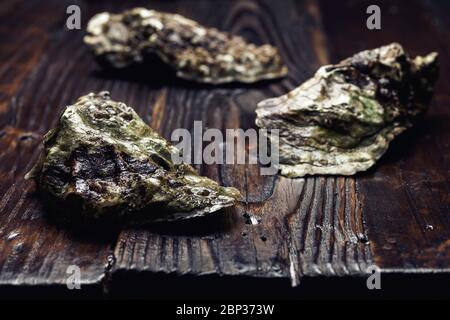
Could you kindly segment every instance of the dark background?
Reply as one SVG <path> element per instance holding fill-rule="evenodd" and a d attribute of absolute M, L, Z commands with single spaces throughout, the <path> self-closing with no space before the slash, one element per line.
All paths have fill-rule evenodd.
<path fill-rule="evenodd" d="M 218 298 L 449 298 L 450 227 L 449 170 L 449 94 L 450 2 L 425 0 L 403 1 L 343 1 L 321 0 L 295 1 L 59 1 L 12 0 L 0 2 L 0 296 L 4 298 L 82 298 L 87 297 Z M 197 166 L 199 172 L 227 185 L 239 188 L 246 200 L 234 208 L 204 219 L 178 224 L 152 226 L 140 229 L 104 230 L 82 233 L 51 223 L 32 182 L 22 180 L 41 150 L 41 138 L 56 122 L 62 109 L 82 95 L 93 91 L 110 90 L 113 98 L 133 106 L 143 119 L 167 139 L 174 128 L 191 128 L 194 120 L 203 120 L 210 128 L 254 128 L 255 106 L 261 100 L 288 92 L 310 77 L 322 65 L 336 62 L 359 51 L 384 45 L 394 41 L 400 42 L 412 56 L 438 50 L 440 56 L 441 74 L 429 113 L 421 123 L 395 141 L 388 152 L 374 168 L 355 177 L 317 177 L 293 180 L 280 177 L 261 177 L 256 166 Z M 248 85 L 233 84 L 216 87 L 192 83 L 174 78 L 173 73 L 163 66 L 153 64 L 126 72 L 109 72 L 101 69 L 83 44 L 83 31 L 65 30 L 66 9 L 71 3 L 81 6 L 83 29 L 91 16 L 102 11 L 119 11 L 137 6 L 182 14 L 203 24 L 240 35 L 257 44 L 269 43 L 278 47 L 290 71 L 285 79 Z M 366 290 L 364 275 L 367 265 L 376 264 L 389 273 L 382 276 L 382 290 L 375 292 Z M 77 264 L 82 270 L 83 290 L 70 292 L 65 286 L 67 266 Z M 377 3 L 382 9 L 382 29 L 371 31 L 366 28 L 366 7 Z M 261 223 L 255 226 L 247 224 L 249 215 L 260 217 Z M 289 282 L 301 282 L 297 288 L 291 288 Z"/>

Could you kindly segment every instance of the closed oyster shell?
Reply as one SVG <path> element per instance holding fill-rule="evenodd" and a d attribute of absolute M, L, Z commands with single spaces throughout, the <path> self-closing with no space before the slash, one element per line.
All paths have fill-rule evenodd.
<path fill-rule="evenodd" d="M 92 93 L 79 98 L 75 104 L 66 107 L 59 120 L 57 127 L 48 132 L 44 138 L 44 151 L 39 161 L 26 177 L 35 179 L 41 192 L 52 202 L 67 208 L 72 215 L 80 215 L 84 218 L 93 219 L 103 218 L 135 224 L 157 221 L 166 221 L 190 218 L 204 215 L 232 205 L 241 198 L 238 189 L 222 187 L 208 178 L 199 176 L 190 165 L 172 163 L 172 154 L 180 152 L 143 122 L 133 109 L 123 103 L 111 100 L 107 91 L 96 94 Z"/>
<path fill-rule="evenodd" d="M 87 28 L 87 34 L 84 39 L 85 43 L 90 46 L 96 56 L 102 61 L 116 68 L 123 68 L 143 61 L 145 57 L 156 55 L 162 60 L 176 70 L 177 76 L 188 80 L 216 84 L 236 81 L 250 83 L 261 80 L 281 77 L 287 74 L 287 68 L 282 62 L 277 49 L 269 45 L 257 46 L 246 42 L 243 38 L 219 31 L 213 28 L 207 28 L 194 21 L 177 14 L 163 13 L 142 8 L 135 8 L 119 14 L 114 14 L 105 12 L 96 15 L 89 22 Z"/>
<path fill-rule="evenodd" d="M 372 50 L 364 51 L 335 65 L 322 66 L 313 77 L 286 95 L 260 102 L 257 108 L 257 125 L 264 128 L 281 130 L 279 144 L 281 174 L 291 177 L 302 177 L 306 175 L 350 175 L 369 169 L 385 153 L 391 141 L 398 135 L 412 126 L 413 120 L 426 111 L 431 98 L 438 72 L 437 63 L 437 53 L 432 53 L 423 57 L 410 58 L 399 44 L 395 43 Z"/>

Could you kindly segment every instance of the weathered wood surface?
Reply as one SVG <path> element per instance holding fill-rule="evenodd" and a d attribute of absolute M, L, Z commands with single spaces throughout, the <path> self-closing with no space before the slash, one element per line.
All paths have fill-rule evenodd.
<path fill-rule="evenodd" d="M 383 30 L 369 32 L 365 27 L 365 12 L 368 2 L 340 2 L 328 0 L 288 1 L 201 1 L 156 2 L 77 1 L 82 10 L 83 23 L 97 11 L 116 11 L 139 5 L 186 15 L 204 24 L 239 34 L 257 43 L 271 43 L 279 48 L 290 70 L 289 76 L 282 80 L 250 85 L 202 86 L 164 76 L 158 68 L 146 69 L 132 75 L 104 73 L 95 63 L 82 42 L 83 31 L 65 31 L 65 8 L 74 1 L 10 1 L 0 4 L 0 240 L 0 284 L 65 284 L 69 265 L 81 266 L 83 282 L 93 284 L 114 282 L 114 275 L 120 273 L 122 277 L 132 271 L 150 274 L 158 272 L 174 274 L 273 277 L 287 278 L 296 285 L 302 276 L 326 275 L 330 276 L 361 275 L 372 262 L 388 271 L 411 272 L 448 272 L 450 267 L 449 138 L 449 89 L 450 80 L 448 16 L 450 9 L 446 2 L 412 1 L 406 5 L 401 1 L 382 1 Z M 420 125 L 399 139 L 375 168 L 356 177 L 323 177 L 299 179 L 260 176 L 257 166 L 198 166 L 199 171 L 225 185 L 239 188 L 246 200 L 236 207 L 200 220 L 121 231 L 116 234 L 83 235 L 54 225 L 45 219 L 45 212 L 32 183 L 22 180 L 39 153 L 41 136 L 54 125 L 61 110 L 79 96 L 91 91 L 110 90 L 113 98 L 130 104 L 150 125 L 168 139 L 175 128 L 192 128 L 194 120 L 202 120 L 205 127 L 254 129 L 255 109 L 257 101 L 287 92 L 309 77 L 320 65 L 338 60 L 360 50 L 381 45 L 393 41 L 399 41 L 415 55 L 437 50 L 441 55 L 441 77 L 431 111 Z M 255 216 L 260 224 L 248 224 L 249 216 Z"/>
<path fill-rule="evenodd" d="M 444 269 L 449 270 L 450 248 L 449 148 L 450 134 L 448 126 L 450 119 L 449 96 L 450 62 L 448 58 L 450 46 L 448 29 L 449 25 L 448 15 L 450 7 L 447 1 L 426 1 L 414 2 L 406 6 L 400 1 L 388 1 L 384 7 L 382 31 L 368 32 L 362 28 L 355 28 L 350 24 L 351 19 L 369 5 L 371 1 L 366 1 L 344 8 L 331 1 L 324 1 L 324 19 L 329 41 L 329 46 L 338 60 L 353 52 L 395 41 L 401 42 L 410 53 L 416 55 L 438 50 L 440 57 L 440 78 L 430 110 L 423 122 L 396 141 L 377 167 L 359 178 L 357 182 L 364 201 L 363 214 L 367 222 L 368 232 L 375 263 L 388 270 L 429 271 Z M 333 16 L 341 18 L 332 20 Z"/>

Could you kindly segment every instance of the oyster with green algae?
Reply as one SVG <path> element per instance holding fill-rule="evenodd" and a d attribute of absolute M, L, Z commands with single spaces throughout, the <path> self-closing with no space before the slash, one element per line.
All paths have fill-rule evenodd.
<path fill-rule="evenodd" d="M 423 57 L 410 58 L 399 44 L 394 43 L 372 50 L 364 51 L 335 65 L 321 67 L 313 77 L 286 95 L 260 102 L 257 108 L 257 125 L 264 128 L 280 130 L 279 149 L 281 174 L 291 177 L 302 177 L 306 175 L 351 175 L 369 168 L 384 154 L 393 138 L 412 126 L 415 119 L 426 111 L 431 98 L 438 72 L 437 61 L 437 53 L 431 53 Z"/>
<path fill-rule="evenodd" d="M 157 221 L 166 221 L 190 218 L 207 214 L 232 205 L 240 199 L 240 192 L 234 188 L 221 187 L 215 182 L 205 177 L 199 176 L 190 165 L 172 163 L 172 154 L 180 152 L 143 122 L 133 109 L 123 103 L 111 100 L 107 91 L 96 94 L 92 93 L 82 97 L 73 105 L 67 106 L 60 118 L 57 127 L 48 132 L 44 138 L 44 151 L 35 167 L 27 174 L 27 178 L 33 178 L 42 192 L 53 203 L 64 205 L 73 213 L 89 219 L 104 218 L 132 223 L 143 223 Z"/>
<path fill-rule="evenodd" d="M 143 8 L 135 8 L 119 14 L 114 14 L 106 12 L 98 14 L 89 21 L 84 41 L 89 46 L 100 61 L 116 68 L 123 68 L 142 61 L 147 58 L 156 56 L 176 70 L 177 76 L 188 80 L 216 84 L 236 81 L 250 83 L 261 80 L 281 77 L 287 75 L 287 68 L 283 63 L 277 49 L 269 45 L 258 46 L 246 42 L 243 38 L 219 31 L 213 28 L 207 28 L 194 21 L 177 14 L 163 13 Z"/>

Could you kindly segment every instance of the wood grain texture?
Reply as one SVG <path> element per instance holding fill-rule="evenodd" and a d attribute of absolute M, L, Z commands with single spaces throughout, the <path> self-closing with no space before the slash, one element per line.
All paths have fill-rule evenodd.
<path fill-rule="evenodd" d="M 322 0 L 325 25 L 335 61 L 342 59 L 356 51 L 372 48 L 395 41 L 400 42 L 411 55 L 425 54 L 436 50 L 440 55 L 440 76 L 433 102 L 428 113 L 422 122 L 396 140 L 377 166 L 357 179 L 357 184 L 364 197 L 364 210 L 363 214 L 367 221 L 368 233 L 376 264 L 387 271 L 407 270 L 421 272 L 430 271 L 449 270 L 450 252 L 449 160 L 450 116 L 448 88 L 450 84 L 449 42 L 442 40 L 449 36 L 443 24 L 448 24 L 448 19 L 441 18 L 448 15 L 450 7 L 443 1 L 413 1 L 406 7 L 402 1 L 391 1 L 379 2 L 383 13 L 382 30 L 370 32 L 361 28 L 355 28 L 350 19 L 369 5 L 371 1 L 363 1 L 345 6 L 338 5 L 332 1 Z M 331 19 L 338 15 L 341 19 Z"/>
<path fill-rule="evenodd" d="M 0 283 L 17 285 L 50 284 L 65 285 L 67 277 L 67 268 L 72 265 L 78 265 L 83 271 L 82 284 L 97 284 L 104 278 L 105 265 L 111 252 L 111 241 L 105 240 L 105 238 L 74 234 L 47 221 L 44 215 L 44 210 L 38 196 L 35 194 L 33 185 L 23 179 L 24 174 L 30 169 L 31 162 L 40 150 L 41 137 L 32 133 L 26 132 L 11 127 L 7 127 L 0 131 L 0 145 L 2 152 L 0 158 L 1 164 L 9 164 L 0 168 L 0 176 L 2 183 L 1 190 L 2 198 L 0 202 Z M 112 236 L 107 235 L 107 239 Z"/>
<path fill-rule="evenodd" d="M 132 73 L 106 72 L 98 67 L 82 42 L 83 32 L 64 30 L 65 8 L 74 1 L 16 1 L 7 6 L 0 3 L 0 57 L 3 62 L 0 68 L 0 284 L 65 284 L 67 267 L 74 264 L 81 266 L 83 282 L 109 286 L 117 273 L 124 277 L 129 273 L 149 274 L 245 276 L 288 279 L 296 286 L 304 276 L 330 276 L 363 275 L 368 265 L 375 263 L 386 270 L 405 272 L 449 270 L 450 233 L 448 185 L 449 137 L 448 86 L 450 82 L 448 30 L 448 5 L 416 0 L 406 7 L 395 1 L 383 9 L 383 31 L 368 32 L 365 28 L 365 2 L 345 2 L 345 6 L 329 0 L 288 1 L 214 1 L 214 11 L 210 1 L 134 1 L 127 3 L 114 1 L 75 1 L 82 9 L 84 25 L 93 14 L 102 11 L 117 11 L 136 6 L 146 6 L 159 10 L 183 14 L 203 24 L 232 32 L 257 43 L 270 43 L 278 47 L 290 71 L 285 79 L 251 85 L 226 85 L 217 87 L 195 84 L 174 78 L 163 66 L 140 67 Z M 197 166 L 198 171 L 224 185 L 239 188 L 245 200 L 238 205 L 201 219 L 165 225 L 161 224 L 89 236 L 51 223 L 32 183 L 22 179 L 40 152 L 40 138 L 55 124 L 61 111 L 78 97 L 92 91 L 110 90 L 113 98 L 134 107 L 140 116 L 167 139 L 175 128 L 193 129 L 194 120 L 202 120 L 205 127 L 255 129 L 255 106 L 260 100 L 286 93 L 311 76 L 320 65 L 337 61 L 359 50 L 377 46 L 394 40 L 399 41 L 414 55 L 438 49 L 442 57 L 442 74 L 431 111 L 419 126 L 400 138 L 378 165 L 367 173 L 352 177 L 323 177 L 296 179 L 260 175 L 258 165 Z"/>
<path fill-rule="evenodd" d="M 295 285 L 303 275 L 332 275 L 363 274 L 371 258 L 367 244 L 358 240 L 367 238 L 363 227 L 359 197 L 356 191 L 354 179 L 314 178 L 293 180 L 260 176 L 258 166 L 235 165 L 215 167 L 201 166 L 198 171 L 227 185 L 237 187 L 243 195 L 244 203 L 217 216 L 210 217 L 204 224 L 222 226 L 224 230 L 214 231 L 214 236 L 194 232 L 190 235 L 183 235 L 183 230 L 196 229 L 199 222 L 193 222 L 192 226 L 183 224 L 165 234 L 158 227 L 154 231 L 142 230 L 123 231 L 119 236 L 119 243 L 115 251 L 117 262 L 114 269 L 202 275 L 216 273 L 223 275 L 244 275 L 266 277 L 288 277 Z M 194 86 L 188 89 L 169 88 L 158 101 L 165 100 L 164 110 L 157 104 L 158 114 L 166 112 L 163 129 L 159 127 L 161 115 L 155 115 L 152 125 L 168 138 L 171 131 L 180 127 L 191 128 L 194 120 L 202 120 L 205 126 L 224 129 L 233 128 L 254 128 L 254 110 L 258 101 L 292 89 L 298 83 L 303 81 L 321 64 L 316 57 L 326 57 L 326 49 L 315 39 L 320 31 L 316 14 L 312 14 L 317 8 L 313 2 L 298 3 L 284 2 L 276 6 L 268 1 L 252 2 L 235 1 L 223 3 L 213 23 L 208 21 L 211 17 L 210 7 L 203 2 L 193 2 L 189 9 L 194 18 L 202 23 L 243 35 L 257 43 L 271 43 L 280 48 L 290 70 L 289 77 L 280 82 L 246 88 L 212 88 L 204 89 Z M 184 113 L 184 117 L 170 117 L 172 113 Z M 252 217 L 259 222 L 255 225 L 248 222 Z"/>

